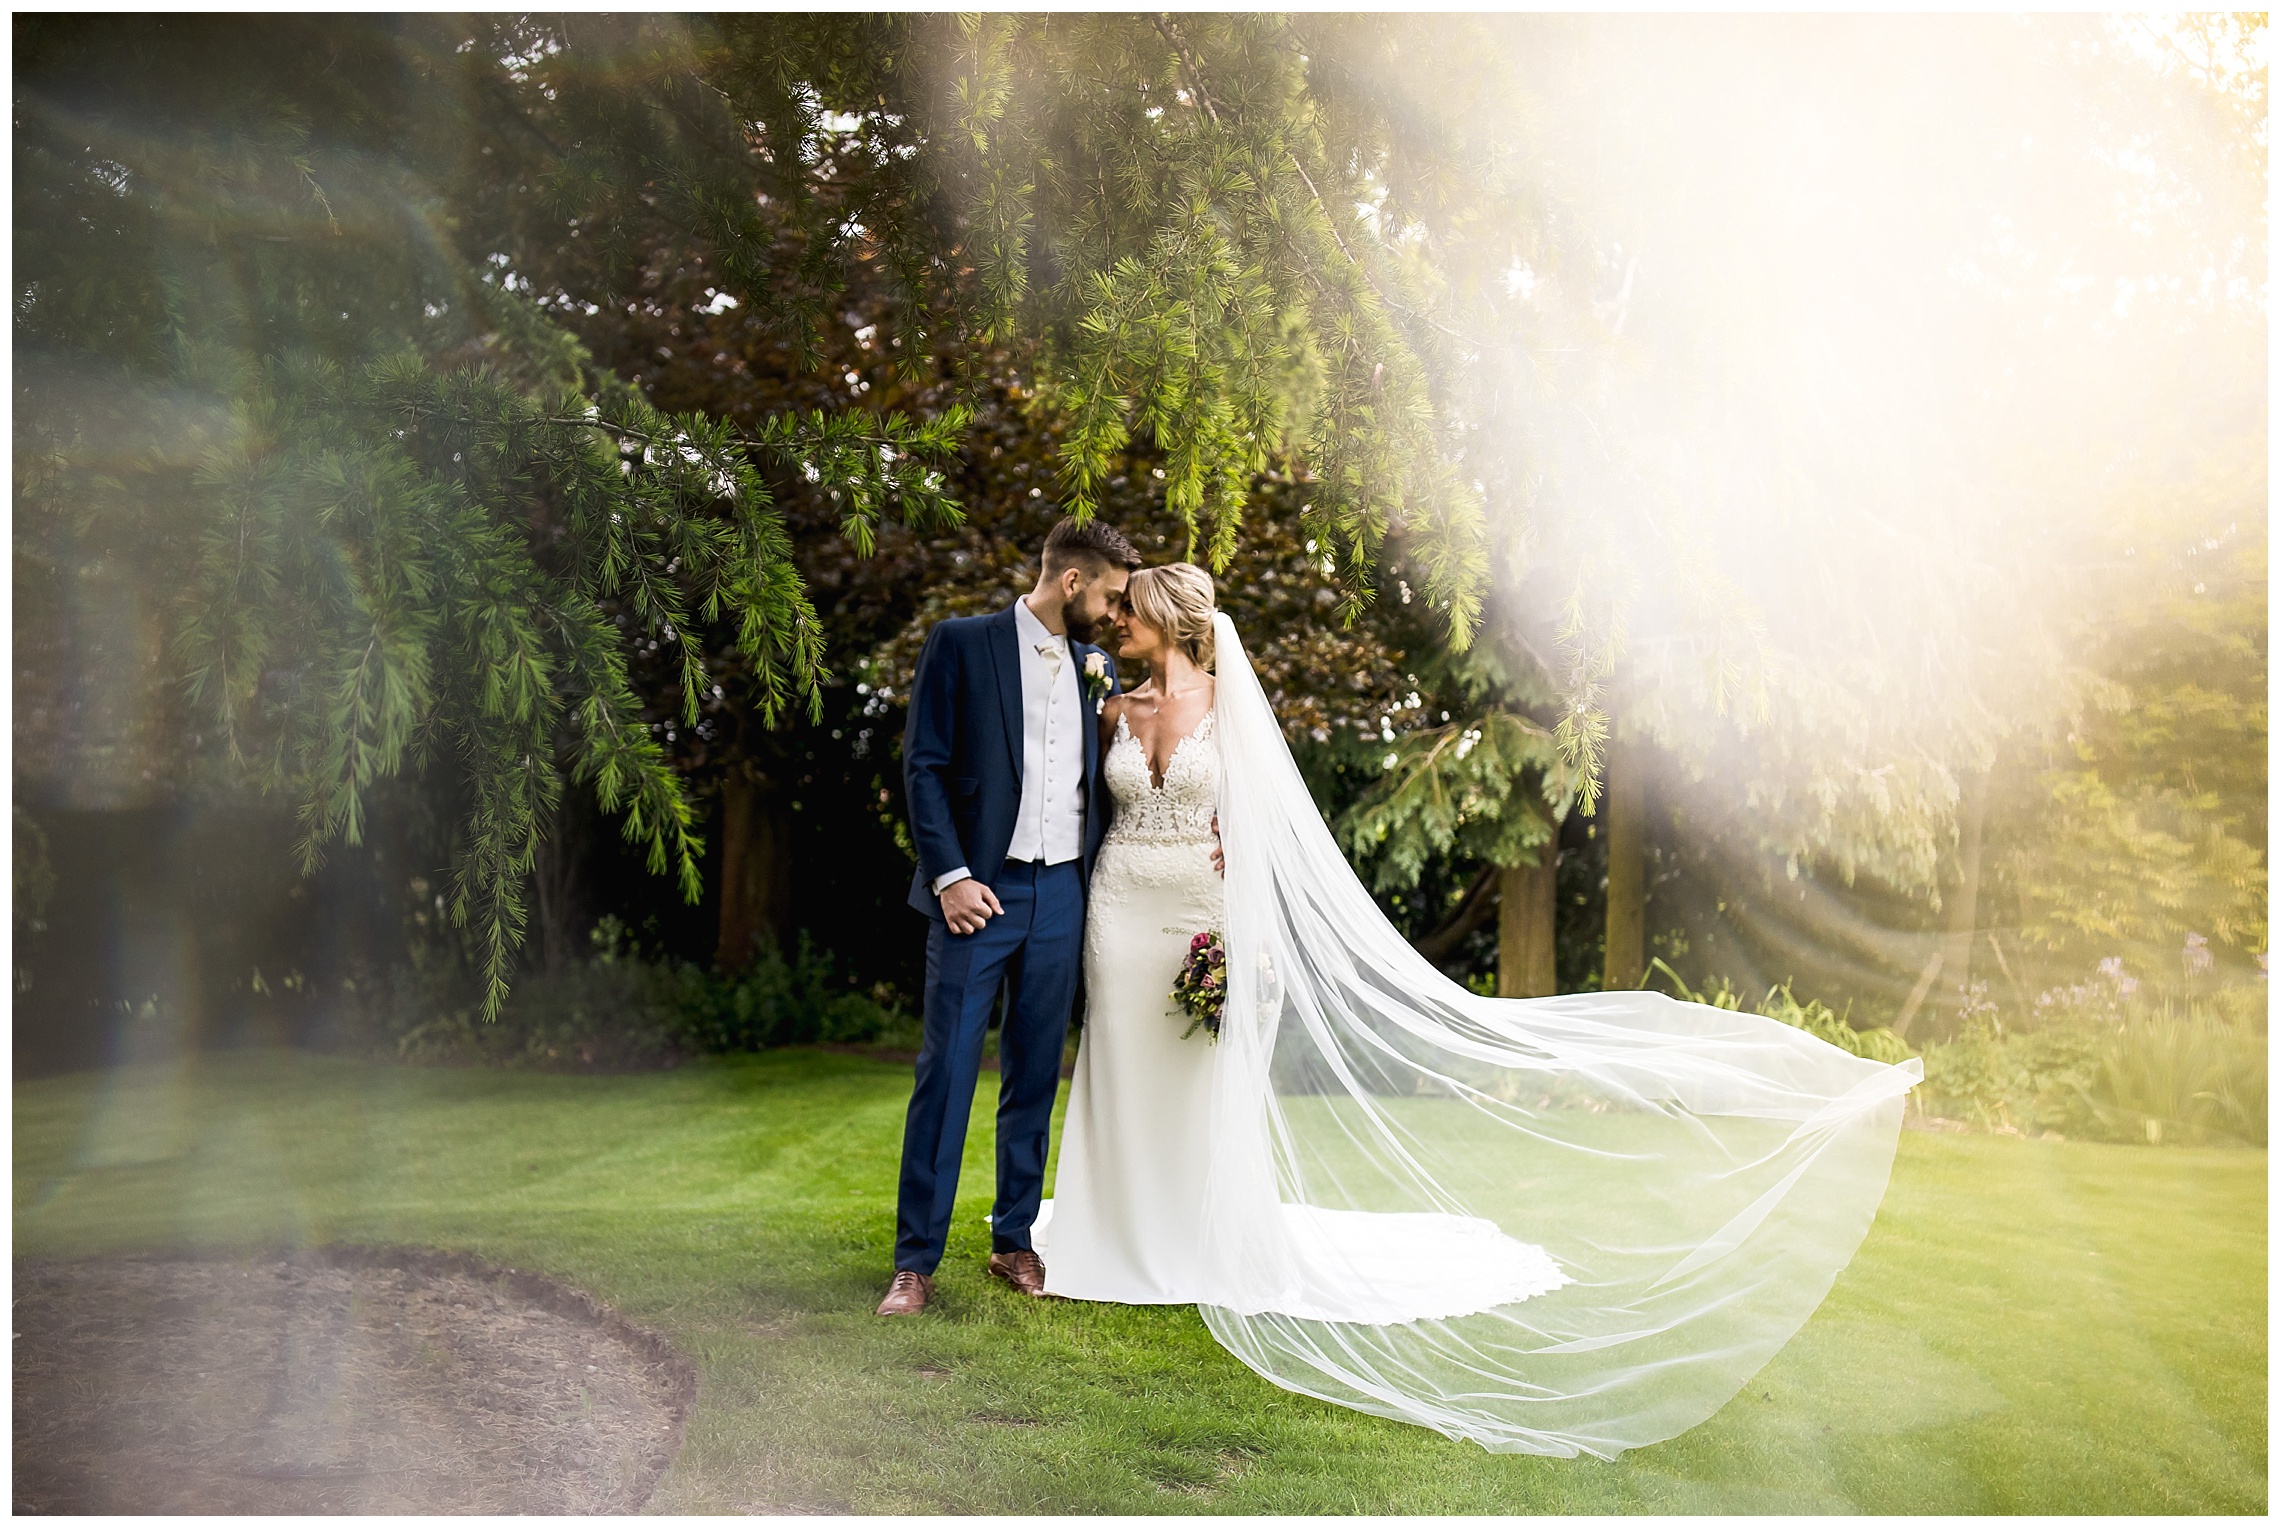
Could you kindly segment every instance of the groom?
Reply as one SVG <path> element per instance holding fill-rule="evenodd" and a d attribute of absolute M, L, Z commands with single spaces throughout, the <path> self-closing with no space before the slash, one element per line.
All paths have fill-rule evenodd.
<path fill-rule="evenodd" d="M 1113 658 L 1088 642 L 1114 618 L 1139 556 L 1125 537 L 1103 523 L 1062 520 L 1048 533 L 1035 589 L 998 614 L 941 621 L 931 630 L 918 661 L 904 739 L 905 792 L 919 861 L 908 900 L 930 920 L 922 1042 L 903 1146 L 894 1277 L 878 1315 L 908 1315 L 926 1307 L 947 1238 L 987 1023 L 1002 982 L 1010 994 L 1000 1035 L 997 1182 L 988 1272 L 1032 1296 L 1043 1296 L 1044 1266 L 1029 1241 L 1041 1199 L 1051 1111 L 1080 967 L 1086 885 L 1110 804 L 1099 770 L 1098 704 L 1117 687 Z"/>

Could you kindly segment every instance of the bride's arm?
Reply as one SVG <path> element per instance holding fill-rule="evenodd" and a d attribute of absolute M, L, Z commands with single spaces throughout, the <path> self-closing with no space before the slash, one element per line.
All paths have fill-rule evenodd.
<path fill-rule="evenodd" d="M 1212 864 L 1215 871 L 1223 878 L 1225 874 L 1224 845 L 1220 833 L 1219 818 L 1216 811 L 1210 823 L 1215 843 L 1212 852 Z M 1210 706 L 1215 710 L 1217 702 L 1217 680 L 1215 674 L 1211 682 L 1211 697 Z"/>

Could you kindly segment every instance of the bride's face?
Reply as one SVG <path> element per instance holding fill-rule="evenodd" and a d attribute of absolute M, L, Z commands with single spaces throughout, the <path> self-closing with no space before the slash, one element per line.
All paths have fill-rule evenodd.
<path fill-rule="evenodd" d="M 1152 664 L 1168 643 L 1163 630 L 1138 617 L 1127 604 L 1120 602 L 1114 623 L 1117 641 L 1116 656 L 1122 659 L 1132 659 Z"/>

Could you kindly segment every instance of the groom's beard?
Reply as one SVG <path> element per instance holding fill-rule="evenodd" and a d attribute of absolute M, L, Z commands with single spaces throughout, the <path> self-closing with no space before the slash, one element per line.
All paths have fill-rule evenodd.
<path fill-rule="evenodd" d="M 1065 606 L 1063 612 L 1063 624 L 1067 636 L 1076 642 L 1090 644 L 1093 640 L 1098 621 L 1085 618 L 1085 614 L 1073 606 Z"/>

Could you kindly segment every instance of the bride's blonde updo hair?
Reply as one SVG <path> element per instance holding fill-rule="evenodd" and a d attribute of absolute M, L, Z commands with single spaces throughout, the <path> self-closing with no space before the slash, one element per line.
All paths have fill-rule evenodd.
<path fill-rule="evenodd" d="M 1133 617 L 1160 630 L 1202 670 L 1213 671 L 1215 660 L 1214 622 L 1216 590 L 1209 574 L 1191 563 L 1181 562 L 1137 570 L 1131 574 L 1124 597 Z"/>

